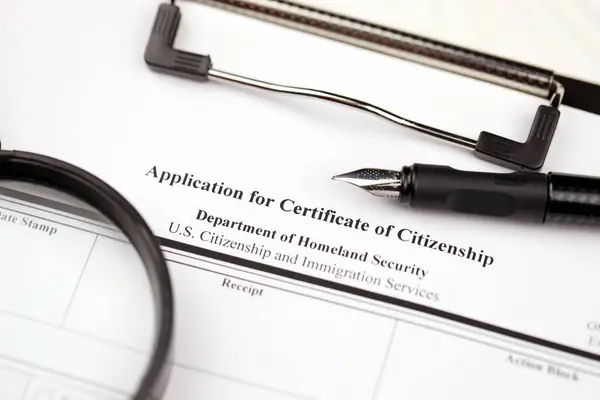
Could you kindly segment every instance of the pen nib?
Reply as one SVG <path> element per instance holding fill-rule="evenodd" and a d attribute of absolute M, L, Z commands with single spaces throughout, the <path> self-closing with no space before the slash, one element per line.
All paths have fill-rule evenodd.
<path fill-rule="evenodd" d="M 358 187 L 378 197 L 391 197 L 398 198 L 402 181 L 402 175 L 400 171 L 366 168 L 334 176 L 331 178 L 334 180 L 345 182 Z"/>

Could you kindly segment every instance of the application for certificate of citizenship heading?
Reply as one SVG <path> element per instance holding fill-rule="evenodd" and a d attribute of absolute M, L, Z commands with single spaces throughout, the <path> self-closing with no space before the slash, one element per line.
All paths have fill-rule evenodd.
<path fill-rule="evenodd" d="M 177 306 L 174 371 L 165 399 L 264 399 L 367 400 L 463 398 L 508 399 L 597 399 L 600 388 L 600 252 L 597 229 L 518 224 L 495 219 L 417 212 L 331 180 L 333 175 L 364 167 L 396 168 L 417 162 L 444 164 L 463 169 L 504 171 L 475 158 L 468 150 L 396 126 L 359 111 L 310 99 L 287 96 L 219 82 L 196 83 L 150 72 L 143 61 L 144 49 L 159 1 L 117 1 L 35 0 L 27 2 L 3 2 L 0 6 L 0 44 L 3 54 L 0 70 L 0 129 L 4 147 L 40 152 L 68 160 L 95 173 L 124 194 L 142 213 L 161 240 L 173 279 Z M 476 138 L 482 129 L 523 141 L 541 99 L 192 3 L 182 2 L 183 19 L 177 47 L 211 55 L 215 68 L 280 83 L 318 88 L 367 100 L 415 120 Z M 594 149 L 600 144 L 600 117 L 564 107 L 545 170 L 600 175 L 600 162 Z"/>

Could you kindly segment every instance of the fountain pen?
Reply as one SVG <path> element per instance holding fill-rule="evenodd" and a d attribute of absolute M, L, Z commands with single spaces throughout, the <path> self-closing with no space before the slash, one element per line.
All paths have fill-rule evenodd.
<path fill-rule="evenodd" d="M 579 224 L 600 224 L 600 177 L 596 177 L 561 173 L 544 173 L 528 171 L 520 171 L 505 173 L 492 173 L 460 170 L 449 166 L 416 163 L 397 170 L 366 168 L 334 176 L 332 179 L 352 184 L 376 196 L 396 199 L 400 204 L 414 208 L 432 209 L 541 223 L 552 222 L 561 222 Z"/>

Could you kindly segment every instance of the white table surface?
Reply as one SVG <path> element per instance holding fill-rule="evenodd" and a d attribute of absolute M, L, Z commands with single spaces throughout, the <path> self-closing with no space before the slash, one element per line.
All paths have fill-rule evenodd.
<path fill-rule="evenodd" d="M 558 73 L 600 84 L 600 0 L 297 0 L 301 3 L 390 26 L 398 29 L 532 64 L 553 70 Z"/>

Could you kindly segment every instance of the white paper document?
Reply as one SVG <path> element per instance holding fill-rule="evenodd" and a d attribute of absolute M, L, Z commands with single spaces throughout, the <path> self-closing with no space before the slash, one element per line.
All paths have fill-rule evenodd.
<path fill-rule="evenodd" d="M 398 169 L 413 163 L 443 164 L 468 170 L 507 171 L 475 158 L 470 151 L 342 106 L 215 82 L 196 83 L 151 72 L 143 62 L 144 48 L 160 1 L 35 1 L 0 4 L 0 133 L 3 147 L 44 153 L 79 165 L 113 185 L 141 212 L 161 241 L 173 280 L 176 306 L 173 372 L 165 399 L 369 400 L 462 398 L 469 399 L 596 399 L 600 390 L 600 276 L 597 228 L 522 224 L 496 219 L 415 211 L 330 179 L 334 175 L 365 167 Z M 214 68 L 270 81 L 337 92 L 369 101 L 415 120 L 474 138 L 485 129 L 523 142 L 541 99 L 192 3 L 182 2 L 183 19 L 176 45 L 181 49 L 211 55 Z M 0 398 L 23 392 L 23 399 L 125 399 L 131 387 L 126 375 L 88 379 L 85 383 L 70 380 L 67 362 L 52 368 L 27 367 L 27 354 L 16 352 L 11 360 L 0 359 Z M 600 175 L 600 162 L 594 149 L 600 144 L 600 116 L 564 107 L 544 171 Z M 64 299 L 72 295 L 69 279 L 81 272 L 82 258 L 97 251 L 89 243 L 98 228 L 86 227 L 92 237 L 74 228 L 53 236 L 65 279 L 65 290 L 55 293 L 51 308 L 0 293 L 3 302 L 14 308 L 0 322 L 26 314 L 31 323 L 60 324 L 66 312 Z M 132 339 L 99 328 L 93 332 L 76 322 L 94 316 L 93 293 L 85 294 L 69 331 L 93 347 L 97 337 L 128 345 Z M 28 212 L 52 220 L 47 200 L 1 192 L 0 212 Z M 54 388 L 54 397 L 37 397 L 32 387 L 43 384 Z M 114 345 L 134 365 L 140 353 Z M 78 217 L 74 211 L 62 214 L 56 224 Z M 96 280 L 108 280 L 108 272 L 97 271 Z M 4 277 L 22 283 L 17 271 Z"/>

